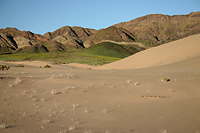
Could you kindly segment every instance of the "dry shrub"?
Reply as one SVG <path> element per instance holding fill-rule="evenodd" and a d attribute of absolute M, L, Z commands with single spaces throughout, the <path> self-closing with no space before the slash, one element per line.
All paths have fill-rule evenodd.
<path fill-rule="evenodd" d="M 0 63 L 0 70 L 4 70 L 2 71 L 10 69 L 10 66 L 2 65 Z"/>
<path fill-rule="evenodd" d="M 161 82 L 167 82 L 171 80 L 165 77 L 162 77 L 161 80 Z"/>
<path fill-rule="evenodd" d="M 47 65 L 44 66 L 44 68 L 51 68 L 51 66 L 47 64 Z"/>
<path fill-rule="evenodd" d="M 66 73 L 60 74 L 62 73 L 54 74 L 49 78 L 52 79 L 59 79 L 72 78 L 72 79 L 75 78 L 79 78 L 77 76 L 72 73 L 64 72 Z"/>
<path fill-rule="evenodd" d="M 14 67 L 25 67 L 23 66 L 25 65 L 19 64 Z"/>

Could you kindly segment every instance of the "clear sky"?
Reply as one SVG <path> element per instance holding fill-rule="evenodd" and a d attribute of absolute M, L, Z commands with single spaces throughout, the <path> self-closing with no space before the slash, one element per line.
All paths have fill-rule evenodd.
<path fill-rule="evenodd" d="M 129 21 L 135 18 L 143 16 L 149 14 L 154 14 L 177 15 L 188 14 L 191 12 L 200 11 L 200 0 L 0 0 L 0 28 L 13 27 L 23 30 L 30 31 L 34 33 L 43 34 L 47 32 L 51 32 L 55 30 L 64 26 L 80 26 L 86 28 L 90 28 L 97 29 L 106 28 L 112 25 L 120 22 L 124 22 Z"/>

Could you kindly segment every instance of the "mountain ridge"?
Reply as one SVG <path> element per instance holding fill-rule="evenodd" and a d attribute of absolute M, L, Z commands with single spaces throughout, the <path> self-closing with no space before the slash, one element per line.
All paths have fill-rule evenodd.
<path fill-rule="evenodd" d="M 52 32 L 48 32 L 43 35 L 33 33 L 29 31 L 21 31 L 16 28 L 12 28 L 0 29 L 0 45 L 1 53 L 11 53 L 16 51 L 21 48 L 26 47 L 26 49 L 34 45 L 38 44 L 43 45 L 48 49 L 48 47 L 56 47 L 57 50 L 47 50 L 50 52 L 57 52 L 61 51 L 61 52 L 72 49 L 81 49 L 86 48 L 99 43 L 107 41 L 122 42 L 140 43 L 144 46 L 148 47 L 152 47 L 183 38 L 191 35 L 200 33 L 200 11 L 196 12 L 193 12 L 189 14 L 185 15 L 172 15 L 174 16 L 159 14 L 151 14 L 140 17 L 127 22 L 122 22 L 114 25 L 107 28 L 98 30 L 86 28 L 75 26 L 73 27 L 69 26 L 65 26 L 58 29 Z"/>
<path fill-rule="evenodd" d="M 123 22 L 113 25 L 119 28 L 123 28 L 129 31 L 135 35 L 139 41 L 144 43 L 148 43 L 152 45 L 158 45 L 172 41 L 186 37 L 186 36 L 200 33 L 200 12 L 192 12 L 192 13 L 185 15 L 172 15 L 174 16 L 159 14 L 151 14 L 141 17 L 132 20 L 127 22 Z"/>

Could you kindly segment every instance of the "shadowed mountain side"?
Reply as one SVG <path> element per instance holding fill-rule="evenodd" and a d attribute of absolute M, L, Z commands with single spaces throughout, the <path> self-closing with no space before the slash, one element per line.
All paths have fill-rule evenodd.
<path fill-rule="evenodd" d="M 118 61 L 108 64 L 95 68 L 98 69 L 133 69 L 150 67 L 159 66 L 173 63 L 188 59 L 196 56 L 200 55 L 200 44 L 199 46 L 200 38 L 200 34 L 196 34 L 198 35 L 194 35 L 175 41 L 156 47 L 145 50 L 128 57 Z"/>
<path fill-rule="evenodd" d="M 18 47 L 15 41 L 14 41 L 12 36 L 8 35 L 8 36 L 2 33 L 0 33 L 0 53 L 3 53 L 1 54 L 6 53 L 10 53 L 18 48 Z"/>
<path fill-rule="evenodd" d="M 76 45 L 78 46 L 74 45 L 67 45 L 51 40 L 53 41 L 45 42 L 41 43 L 43 44 L 37 44 L 30 46 L 25 47 L 17 49 L 15 52 L 16 53 L 20 53 L 18 52 L 23 53 L 45 53 L 49 52 L 52 53 L 63 52 L 72 51 L 76 49 L 80 49 L 83 47 Z"/>
<path fill-rule="evenodd" d="M 36 44 L 29 47 L 26 47 L 20 48 L 15 52 L 18 53 L 46 53 L 50 51 L 47 49 L 48 48 L 43 45 L 39 44 Z"/>

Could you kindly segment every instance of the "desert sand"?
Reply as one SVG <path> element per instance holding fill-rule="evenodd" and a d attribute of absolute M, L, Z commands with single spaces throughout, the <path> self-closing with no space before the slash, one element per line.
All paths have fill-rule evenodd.
<path fill-rule="evenodd" d="M 200 56 L 199 40 L 200 35 L 195 35 L 183 39 L 160 46 L 146 50 L 124 59 L 104 66 L 95 68 L 90 66 L 77 64 L 65 65 L 48 62 L 35 61 L 31 62 L 0 62 L 2 64 L 12 66 L 8 71 L 0 71 L 0 132 L 5 133 L 63 133 L 67 132 L 78 133 L 199 133 L 200 127 Z M 48 64 L 52 67 L 50 68 L 39 68 Z M 23 64 L 25 67 L 14 67 L 19 64 Z"/>

